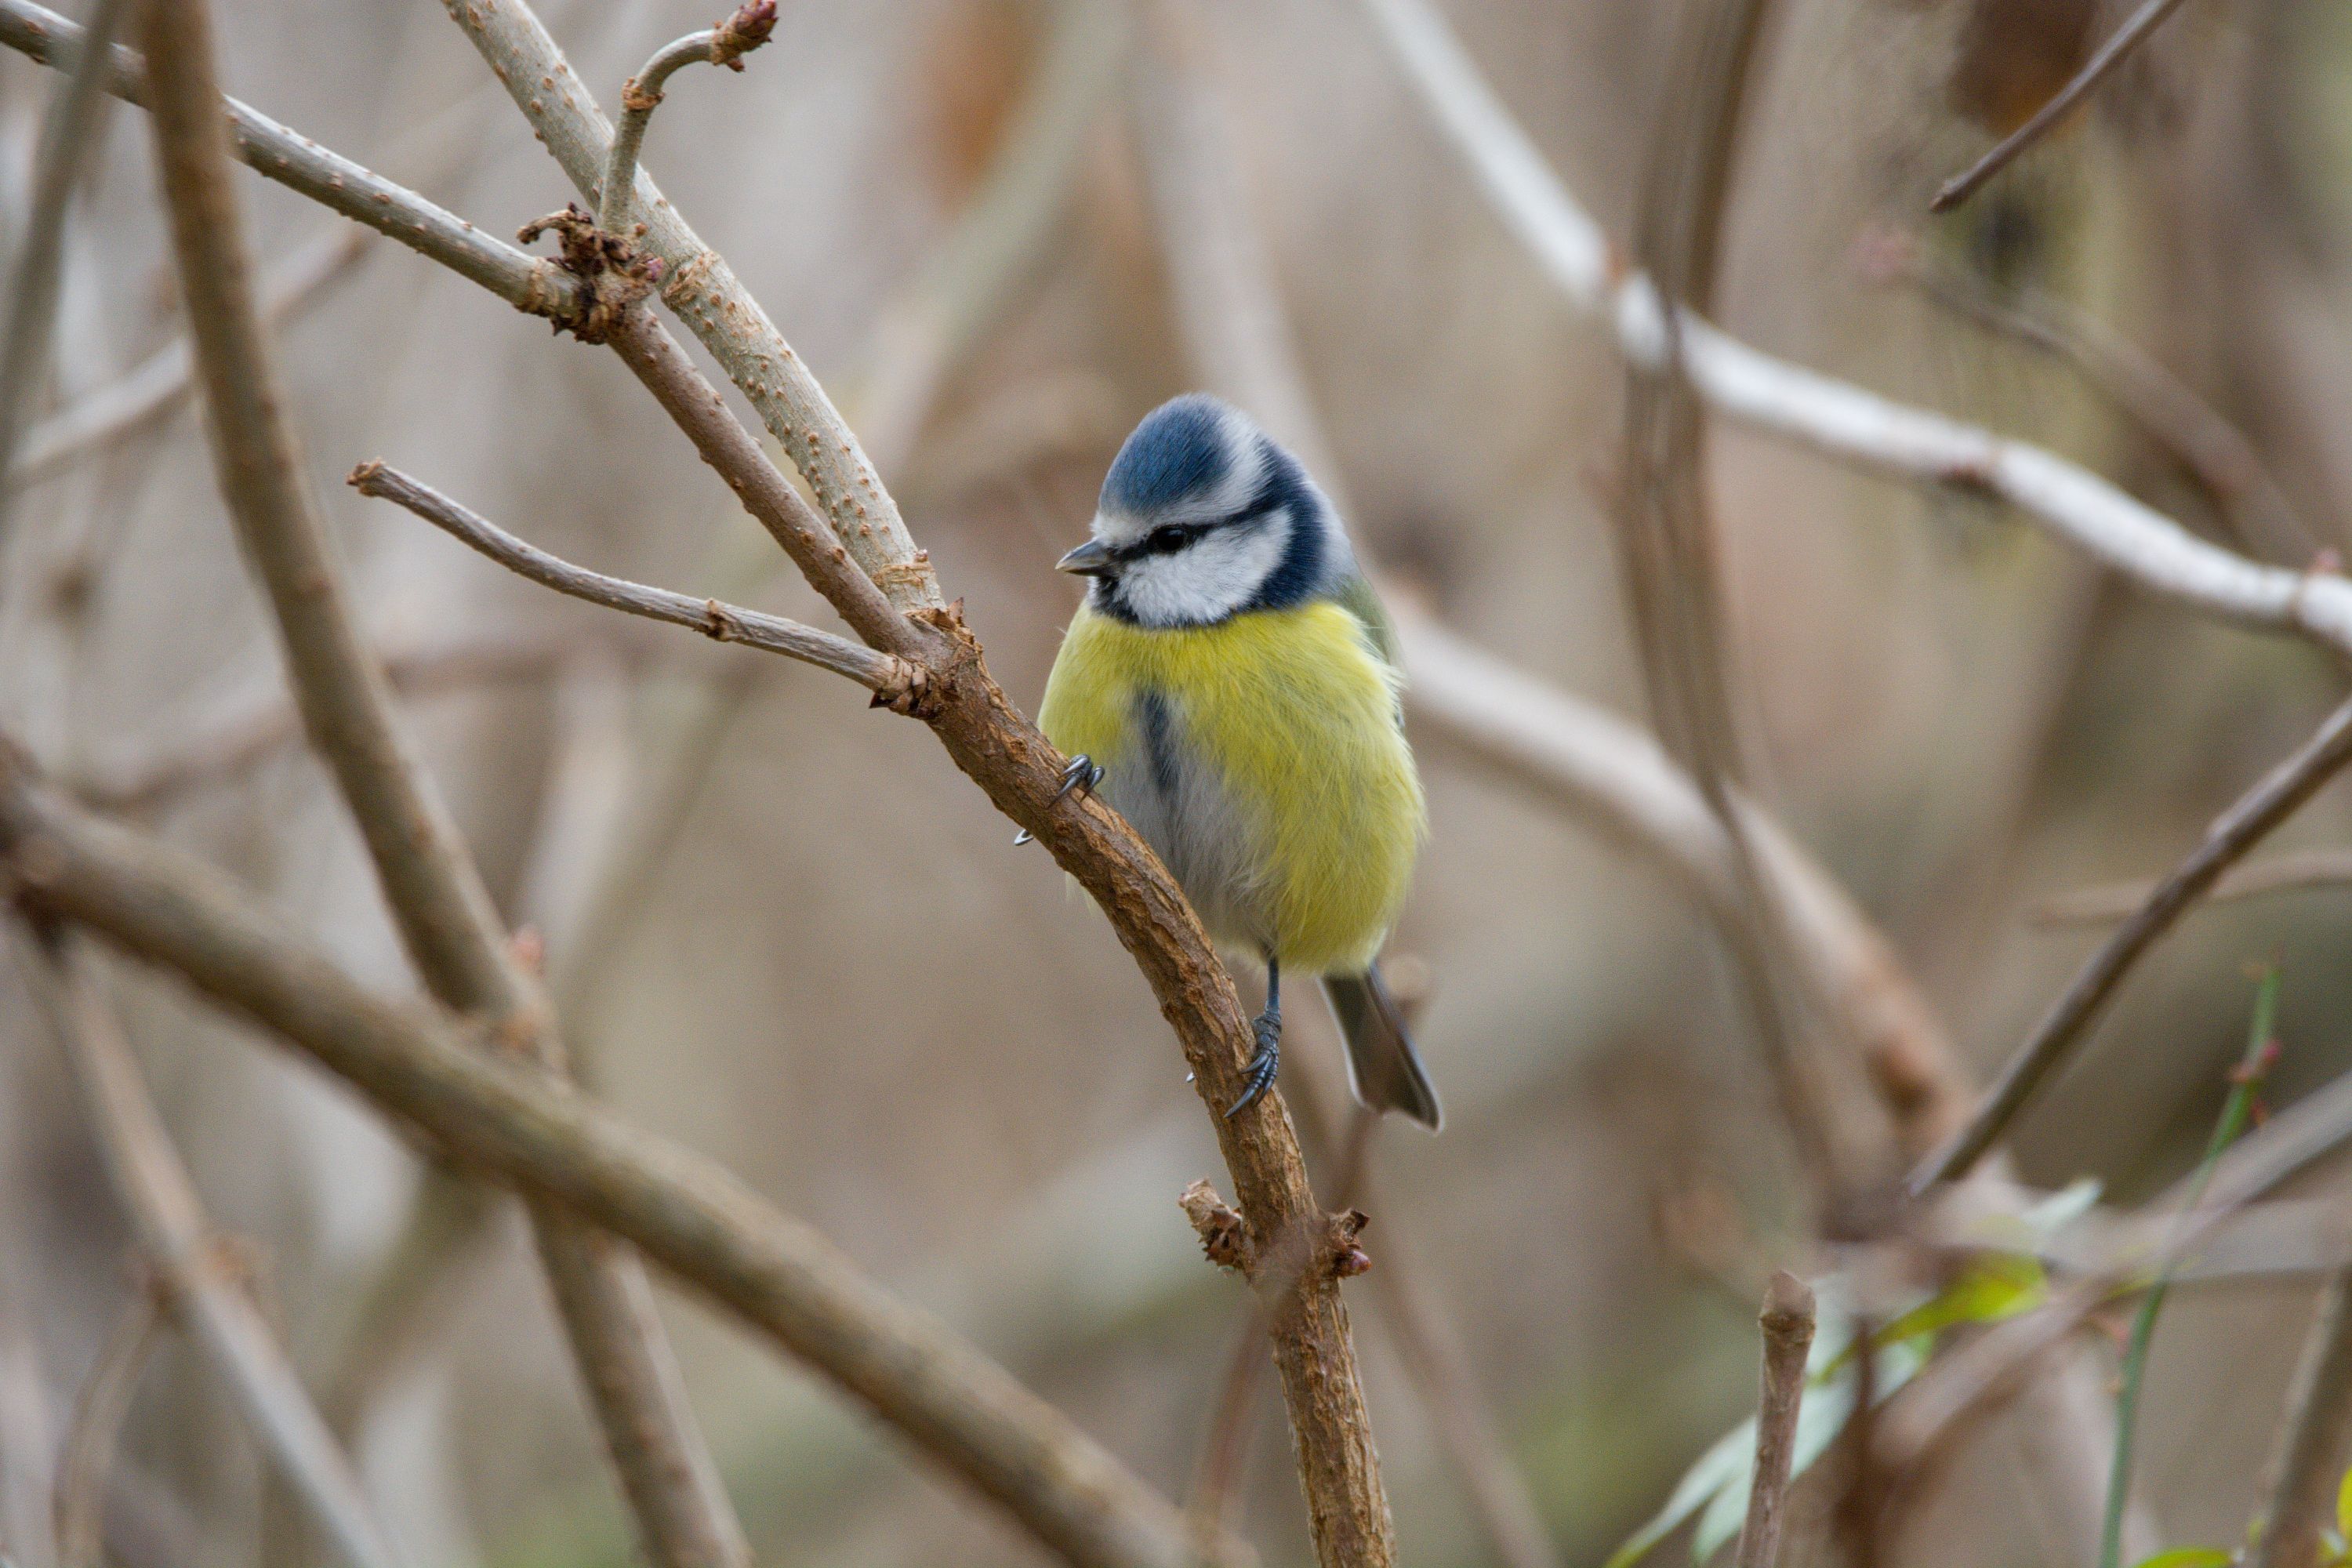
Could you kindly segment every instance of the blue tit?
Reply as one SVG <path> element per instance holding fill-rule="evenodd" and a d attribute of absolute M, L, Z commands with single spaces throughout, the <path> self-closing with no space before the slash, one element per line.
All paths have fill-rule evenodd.
<path fill-rule="evenodd" d="M 1106 477 L 1090 539 L 1060 559 L 1060 569 L 1090 579 L 1086 600 L 1064 637 L 1039 713 L 1042 730 L 1074 763 L 1066 786 L 1094 787 L 1156 849 L 1220 945 L 1265 963 L 1267 997 L 1244 1091 L 1227 1115 L 1255 1102 L 1274 1081 L 1279 1062 L 1283 977 L 1318 975 L 1346 1039 L 1354 1091 L 1364 1104 L 1439 1128 L 1441 1105 L 1374 963 L 1399 915 L 1425 826 L 1424 799 L 1402 721 L 1399 672 L 1384 613 L 1360 570 L 1339 516 L 1297 460 L 1236 410 L 1207 395 L 1186 395 L 1152 411 L 1127 439 Z"/>

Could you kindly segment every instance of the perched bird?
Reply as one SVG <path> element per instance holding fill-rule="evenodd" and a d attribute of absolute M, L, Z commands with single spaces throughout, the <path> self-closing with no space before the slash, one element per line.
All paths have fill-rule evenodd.
<path fill-rule="evenodd" d="M 1179 397 L 1150 413 L 1127 439 L 1106 477 L 1089 540 L 1060 559 L 1059 568 L 1092 580 L 1050 675 L 1039 719 L 1045 734 L 1073 760 L 1063 790 L 1097 789 L 1160 854 L 1219 943 L 1265 963 L 1267 994 L 1245 1089 L 1228 1116 L 1260 1099 L 1278 1071 L 1283 976 L 1318 975 L 1347 1041 L 1352 1085 L 1361 1102 L 1439 1128 L 1442 1108 L 1374 964 L 1402 904 L 1424 826 L 1423 796 L 1404 732 L 1388 625 L 1334 510 L 1297 461 L 1234 408 L 1200 395 Z"/>

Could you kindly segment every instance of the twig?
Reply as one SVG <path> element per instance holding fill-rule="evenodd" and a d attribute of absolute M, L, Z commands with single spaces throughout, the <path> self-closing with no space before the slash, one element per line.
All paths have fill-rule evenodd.
<path fill-rule="evenodd" d="M 1805 1386 L 1807 1362 L 1815 1327 L 1814 1293 L 1800 1279 L 1785 1271 L 1772 1275 L 1759 1320 L 1763 1338 L 1762 1370 L 1753 1477 L 1747 1512 L 1735 1556 L 1736 1568 L 1776 1568 L 1799 1415 Z"/>
<path fill-rule="evenodd" d="M 533 258 L 410 191 L 291 131 L 238 100 L 223 100 L 236 155 L 257 172 L 449 268 L 528 312 L 564 321 L 576 317 L 583 306 L 580 282 L 550 259 Z M 84 28 L 28 0 L 0 0 L 0 43 L 39 62 L 68 68 L 83 56 Z M 111 51 L 110 92 L 142 107 L 150 101 L 145 66 L 140 56 L 117 45 Z"/>
<path fill-rule="evenodd" d="M 917 548 L 895 503 L 824 389 L 723 258 L 706 246 L 640 169 L 634 205 L 646 231 L 639 243 L 662 265 L 661 297 L 710 352 L 808 481 L 833 531 L 858 565 L 900 609 L 936 608 L 943 603 L 927 554 Z M 594 98 L 524 0 L 501 0 L 496 6 L 445 0 L 446 10 L 476 47 L 584 199 L 597 203 L 614 132 Z"/>
<path fill-rule="evenodd" d="M 190 395 L 194 385 L 194 361 L 188 342 L 183 337 L 153 353 L 120 378 L 88 394 L 27 430 L 9 480 L 22 489 L 62 474 L 90 454 L 109 448 L 166 416 Z M 303 247 L 262 281 L 261 314 L 273 330 L 316 300 L 363 257 L 373 232 L 337 225 Z"/>
<path fill-rule="evenodd" d="M 164 1321 L 156 1290 L 142 1280 L 103 1343 L 76 1401 L 71 1423 L 62 1445 L 56 1486 L 55 1531 L 58 1568 L 103 1568 L 102 1540 L 104 1505 L 120 1434 L 141 1375 Z"/>
<path fill-rule="evenodd" d="M 895 657 L 788 619 L 603 575 L 568 563 L 499 528 L 404 473 L 372 460 L 354 468 L 347 481 L 365 495 L 393 501 L 518 574 L 573 598 L 699 631 L 718 642 L 741 644 L 814 665 L 850 679 L 887 700 L 919 706 L 922 669 Z"/>
<path fill-rule="evenodd" d="M 5 541 L 17 486 L 13 471 L 19 437 L 47 376 L 61 270 L 67 212 L 86 158 L 102 125 L 105 103 L 103 62 L 94 56 L 77 63 L 59 89 L 43 123 L 37 157 L 32 200 L 20 232 L 23 237 L 9 275 L 5 319 L 0 325 L 0 541 Z M 131 0 L 100 0 L 92 13 L 90 37 L 110 44 Z"/>
<path fill-rule="evenodd" d="M 142 1255 L 157 1272 L 171 1305 L 208 1353 L 279 1468 L 345 1560 L 358 1568 L 390 1568 L 399 1561 L 367 1503 L 360 1484 L 258 1310 L 229 1275 L 194 1186 L 141 1079 L 135 1058 L 72 935 L 44 931 L 34 937 L 38 957 L 26 967 L 81 1088 L 95 1137 L 105 1154 L 117 1193 L 139 1236 Z"/>
<path fill-rule="evenodd" d="M 814 1232 L 782 1215 L 715 1163 L 628 1126 L 578 1095 L 478 1050 L 440 1014 L 377 998 L 203 865 L 148 837 L 97 821 L 28 776 L 19 755 L 0 745 L 0 875 L 32 911 L 87 925 L 136 958 L 162 966 L 336 1073 L 447 1157 L 610 1229 L 835 1381 L 918 1447 L 999 1503 L 1073 1563 L 1164 1567 L 1247 1559 L 1229 1542 L 1199 1549 L 1186 1521 L 1081 1431 L 938 1322 L 880 1289 Z"/>
<path fill-rule="evenodd" d="M 482 1020 L 497 1038 L 560 1070 L 561 1047 L 536 986 L 516 963 L 486 892 L 449 816 L 394 724 L 383 674 L 362 647 L 287 425 L 255 310 L 213 63 L 210 19 L 203 0 L 182 0 L 142 11 L 159 161 L 222 491 L 274 611 L 305 727 L 350 804 L 406 948 L 428 987 L 445 1005 Z M 648 1554 L 669 1568 L 730 1568 L 749 1563 L 749 1551 L 690 1413 L 676 1395 L 677 1378 L 665 1337 L 638 1308 L 631 1265 L 583 1230 L 547 1214 L 536 1229 L 579 1363 Z"/>
<path fill-rule="evenodd" d="M 2320 1536 L 2330 1521 L 2352 1440 L 2352 1267 L 2331 1278 L 2307 1336 L 2290 1389 L 2287 1410 L 2267 1472 L 2273 1479 L 2247 1568 L 2314 1568 L 2320 1559 Z"/>
<path fill-rule="evenodd" d="M 2282 854 L 2232 868 L 2215 884 L 2203 900 L 2209 904 L 2234 903 L 2276 893 L 2352 885 L 2352 851 L 2323 849 Z M 2143 881 L 2085 889 L 2052 899 L 2034 909 L 2028 919 L 2042 926 L 2110 924 L 2128 917 L 2147 901 L 2157 884 Z"/>
<path fill-rule="evenodd" d="M 2147 37 L 2179 6 L 2183 0 L 2147 0 L 2108 40 L 2056 96 L 1969 168 L 1948 181 L 1930 202 L 1930 212 L 1942 215 L 1962 204 L 2039 141 L 2116 68 Z"/>
<path fill-rule="evenodd" d="M 2264 566 L 2202 541 L 2108 481 L 2042 448 L 1879 396 L 1854 384 L 1769 357 L 1695 317 L 1685 317 L 1682 363 L 1694 387 L 1717 412 L 1863 470 L 1985 494 L 2005 500 L 2138 584 L 2225 619 L 2303 635 L 2338 651 L 2352 652 L 2352 582 L 2324 569 L 2304 572 Z M 1607 319 L 1623 353 L 1644 363 L 1661 363 L 1667 346 L 1662 308 L 1650 280 L 1621 265 L 1598 225 L 1574 200 L 1502 105 L 1429 0 L 1365 0 L 1393 57 L 1476 175 L 1493 205 L 1575 309 Z"/>
<path fill-rule="evenodd" d="M 776 0 L 747 0 L 719 26 L 687 35 L 661 47 L 624 86 L 621 96 L 623 115 L 612 138 L 601 185 L 596 226 L 610 235 L 622 235 L 629 220 L 639 152 L 654 110 L 662 102 L 667 79 L 688 64 L 705 62 L 740 72 L 740 57 L 764 45 L 777 24 Z"/>
<path fill-rule="evenodd" d="M 2305 745 L 2276 767 L 2215 820 L 2199 847 L 2162 880 L 2136 914 L 2089 958 L 2004 1068 L 1967 1125 L 1914 1173 L 1909 1184 L 1915 1195 L 1964 1174 L 1999 1138 L 2033 1093 L 2074 1046 L 2140 957 L 2234 864 L 2352 761 L 2352 701 L 2335 710 Z"/>

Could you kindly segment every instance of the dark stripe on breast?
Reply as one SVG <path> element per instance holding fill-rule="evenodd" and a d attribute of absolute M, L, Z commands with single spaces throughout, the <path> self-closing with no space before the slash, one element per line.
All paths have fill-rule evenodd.
<path fill-rule="evenodd" d="M 1156 792 L 1172 801 L 1178 789 L 1181 767 L 1176 749 L 1175 720 L 1168 700 L 1163 692 L 1147 689 L 1135 699 L 1135 718 Z"/>

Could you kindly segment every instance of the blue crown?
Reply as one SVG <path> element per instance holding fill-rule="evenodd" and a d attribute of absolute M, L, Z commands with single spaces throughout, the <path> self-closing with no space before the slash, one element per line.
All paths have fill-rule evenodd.
<path fill-rule="evenodd" d="M 1228 432 L 1241 417 L 1222 401 L 1202 393 L 1175 397 L 1146 416 L 1126 440 L 1105 478 L 1099 503 L 1103 511 L 1142 518 L 1213 489 L 1229 474 L 1232 459 Z"/>

